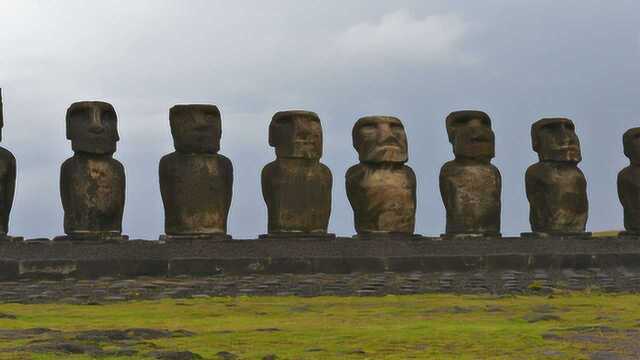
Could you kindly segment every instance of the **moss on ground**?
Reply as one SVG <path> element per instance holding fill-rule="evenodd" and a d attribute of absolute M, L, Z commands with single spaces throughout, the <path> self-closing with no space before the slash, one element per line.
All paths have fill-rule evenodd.
<path fill-rule="evenodd" d="M 40 304 L 36 305 L 6 304 L 0 305 L 0 329 L 45 328 L 62 331 L 55 336 L 60 341 L 71 339 L 80 331 L 136 328 L 186 330 L 196 335 L 110 342 L 82 341 L 108 350 L 125 348 L 137 350 L 137 354 L 132 356 L 101 356 L 102 359 L 150 359 L 145 354 L 155 350 L 191 351 L 207 359 L 219 359 L 218 352 L 237 354 L 238 359 L 260 359 L 272 353 L 279 359 L 539 359 L 588 359 L 593 352 L 602 351 L 633 354 L 640 337 L 635 331 L 640 319 L 640 297 L 635 295 L 617 295 L 582 292 L 558 294 L 551 297 L 535 296 L 510 297 L 438 295 L 366 297 L 240 297 L 130 302 L 101 305 Z M 94 358 L 86 354 L 73 355 L 51 352 L 12 351 L 24 349 L 30 344 L 46 342 L 53 337 L 49 332 L 27 338 L 10 339 L 0 334 L 0 359 L 56 359 L 77 360 Z"/>

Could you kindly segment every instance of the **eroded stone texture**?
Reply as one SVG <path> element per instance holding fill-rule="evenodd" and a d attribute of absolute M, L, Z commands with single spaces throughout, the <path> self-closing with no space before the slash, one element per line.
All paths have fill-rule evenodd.
<path fill-rule="evenodd" d="M 233 169 L 231 162 L 227 157 L 219 154 L 222 129 L 220 112 L 215 105 L 176 105 L 170 109 L 170 125 L 176 151 L 163 157 L 159 165 L 160 186 L 165 212 L 165 231 L 168 239 L 186 239 L 202 237 L 220 239 L 227 239 L 227 220 L 232 197 Z"/>
<path fill-rule="evenodd" d="M 8 231 L 9 219 L 15 191 L 16 169 L 16 159 L 10 151 L 0 146 L 0 240 L 11 240 L 12 238 L 7 236 Z M 2 129 L 4 124 L 2 98 L 2 92 L 0 88 L 0 141 L 2 137 Z"/>
<path fill-rule="evenodd" d="M 640 128 L 632 128 L 625 132 L 623 139 L 624 154 L 630 159 L 630 165 L 619 172 L 617 180 L 618 193 L 620 201 L 624 210 L 624 225 L 626 230 L 623 234 L 636 236 L 640 235 Z"/>
<path fill-rule="evenodd" d="M 415 225 L 416 197 L 416 179 L 413 170 L 404 164 L 408 160 L 407 141 L 405 130 L 400 120 L 394 117 L 384 116 L 370 116 L 359 119 L 354 126 L 352 133 L 354 147 L 359 154 L 360 164 L 351 167 L 346 174 L 346 187 L 348 198 L 354 212 L 355 228 L 359 237 L 366 237 L 380 235 L 403 234 L 413 234 Z"/>
<path fill-rule="evenodd" d="M 491 128 L 491 120 L 486 113 L 479 111 L 458 111 L 450 114 L 446 119 L 446 126 L 449 140 L 453 146 L 455 159 L 444 164 L 440 173 L 440 190 L 446 211 L 446 236 L 500 236 L 501 188 L 501 176 L 499 170 L 489 162 L 495 156 L 494 134 Z"/>
<path fill-rule="evenodd" d="M 121 235 L 125 195 L 125 174 L 123 165 L 112 157 L 116 149 L 116 143 L 119 139 L 117 128 L 117 115 L 111 104 L 97 101 L 85 101 L 72 104 L 66 113 L 67 138 L 72 141 L 73 156 L 65 161 L 61 167 L 60 184 L 62 204 L 64 209 L 64 230 L 67 236 L 62 239 L 79 240 L 99 240 L 124 239 Z"/>
<path fill-rule="evenodd" d="M 328 167 L 318 161 L 322 154 L 322 129 L 319 117 L 315 113 L 306 111 L 285 111 L 274 114 L 269 129 L 269 144 L 276 150 L 276 160 L 263 167 L 261 178 L 263 196 L 268 209 L 268 228 L 269 236 L 299 236 L 303 237 L 328 236 L 327 231 L 331 208 L 332 175 Z"/>
<path fill-rule="evenodd" d="M 533 123 L 531 133 L 533 150 L 539 154 L 539 162 L 530 166 L 527 170 L 525 178 L 527 198 L 530 204 L 530 221 L 534 235 L 567 235 L 584 234 L 588 215 L 588 204 L 586 188 L 586 178 L 577 165 L 581 160 L 580 144 L 572 121 L 565 118 L 546 118 Z"/>

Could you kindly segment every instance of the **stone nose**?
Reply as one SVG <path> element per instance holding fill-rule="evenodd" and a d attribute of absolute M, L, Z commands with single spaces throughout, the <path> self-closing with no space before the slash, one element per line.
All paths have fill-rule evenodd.
<path fill-rule="evenodd" d="M 391 127 L 389 124 L 380 124 L 378 127 L 378 142 L 382 144 L 388 143 L 397 144 L 397 140 L 398 140 Z"/>
<path fill-rule="evenodd" d="M 574 135 L 573 131 L 565 126 L 562 126 L 559 131 L 560 132 L 560 136 L 561 144 L 566 145 L 568 145 L 574 143 Z"/>
<path fill-rule="evenodd" d="M 90 112 L 90 118 L 89 131 L 92 133 L 99 134 L 105 131 L 104 126 L 102 119 L 101 112 L 96 109 Z"/>
<path fill-rule="evenodd" d="M 296 135 L 296 137 L 301 138 L 308 138 L 311 134 L 312 133 L 310 124 L 308 124 L 308 121 L 302 120 L 296 120 L 294 123 L 294 131 Z"/>

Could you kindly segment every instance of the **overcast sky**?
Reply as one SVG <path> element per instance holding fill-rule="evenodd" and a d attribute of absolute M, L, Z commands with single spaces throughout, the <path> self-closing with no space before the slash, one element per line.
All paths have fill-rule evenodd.
<path fill-rule="evenodd" d="M 590 206 L 588 230 L 621 229 L 622 211 L 616 192 L 616 173 L 629 163 L 622 153 L 621 136 L 626 129 L 640 125 L 640 0 L 598 1 L 585 0 L 491 1 L 328 1 L 50 1 L 0 0 L 0 85 L 3 89 L 5 120 L 2 145 L 15 154 L 19 171 L 9 233 L 29 237 L 51 237 L 62 233 L 62 209 L 59 197 L 59 166 L 72 153 L 64 129 L 65 110 L 73 101 L 100 100 L 112 103 L 119 116 L 120 141 L 115 155 L 125 166 L 127 181 L 124 232 L 134 238 L 156 238 L 163 230 L 163 209 L 159 191 L 157 168 L 160 156 L 173 151 L 168 119 L 168 108 L 179 103 L 214 103 L 221 109 L 223 124 L 222 153 L 232 160 L 236 174 L 228 230 L 235 238 L 251 238 L 266 231 L 266 210 L 260 188 L 260 169 L 275 156 L 267 141 L 268 124 L 275 111 L 299 108 L 318 112 L 324 129 L 324 156 L 322 160 L 334 173 L 333 206 L 329 230 L 343 236 L 354 233 L 352 212 L 345 194 L 344 177 L 346 169 L 358 161 L 351 143 L 351 127 L 360 116 L 375 114 L 395 115 L 405 123 L 409 144 L 409 163 L 418 177 L 417 233 L 436 235 L 444 231 L 445 216 L 437 181 L 440 166 L 453 157 L 444 126 L 445 115 L 454 110 L 475 109 L 486 111 L 493 119 L 497 155 L 493 162 L 503 174 L 503 234 L 515 234 L 529 229 L 528 208 L 524 187 L 524 170 L 538 158 L 531 149 L 530 124 L 543 116 L 567 116 L 575 121 L 583 152 L 582 168 L 587 178 Z"/>

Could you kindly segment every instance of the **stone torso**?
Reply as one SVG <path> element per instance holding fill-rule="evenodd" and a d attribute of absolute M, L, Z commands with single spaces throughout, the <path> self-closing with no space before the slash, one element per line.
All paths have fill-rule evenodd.
<path fill-rule="evenodd" d="M 326 233 L 330 215 L 331 203 L 332 176 L 330 171 L 325 165 L 313 160 L 297 159 L 278 159 L 264 166 L 262 173 L 262 191 L 268 210 L 268 233 L 291 232 L 297 232 L 310 233 L 315 232 Z"/>
<path fill-rule="evenodd" d="M 16 161 L 14 156 L 7 150 L 1 147 L 0 148 L 0 234 L 6 234 L 8 231 L 8 227 L 9 217 L 13 201 L 15 188 L 16 168 Z"/>
<path fill-rule="evenodd" d="M 497 168 L 491 164 L 477 163 L 464 164 L 455 160 L 447 163 L 442 167 L 440 175 L 440 188 L 442 197 L 446 210 L 446 233 L 451 234 L 498 234 L 500 230 L 501 194 L 501 176 Z"/>
<path fill-rule="evenodd" d="M 582 172 L 575 164 L 558 162 L 540 162 L 533 165 L 527 170 L 525 182 L 527 194 L 530 204 L 530 219 L 533 231 L 537 232 L 560 233 L 576 233 L 585 231 L 588 214 L 588 204 L 586 188 L 586 180 Z"/>
<path fill-rule="evenodd" d="M 233 171 L 232 165 L 229 159 L 222 155 L 216 154 L 186 154 L 175 152 L 162 158 L 160 162 L 160 183 L 162 196 L 165 209 L 165 232 L 169 235 L 216 234 L 226 234 L 227 228 L 227 221 L 232 195 Z"/>
<path fill-rule="evenodd" d="M 362 163 L 351 167 L 346 174 L 347 195 L 354 211 L 356 231 L 360 234 L 365 233 L 388 232 L 413 234 L 415 225 L 416 197 L 416 179 L 412 169 L 407 166 L 401 165 L 392 166 L 376 165 Z"/>
<path fill-rule="evenodd" d="M 119 234 L 121 231 L 125 197 L 125 175 L 123 165 L 109 155 L 77 154 L 62 163 L 60 183 L 63 207 L 65 212 L 64 221 L 65 232 L 69 235 L 89 235 L 97 233 L 104 233 Z"/>
<path fill-rule="evenodd" d="M 624 226 L 627 231 L 635 233 L 640 233 L 640 166 L 629 166 L 621 171 L 618 176 L 618 194 L 624 210 Z"/>

